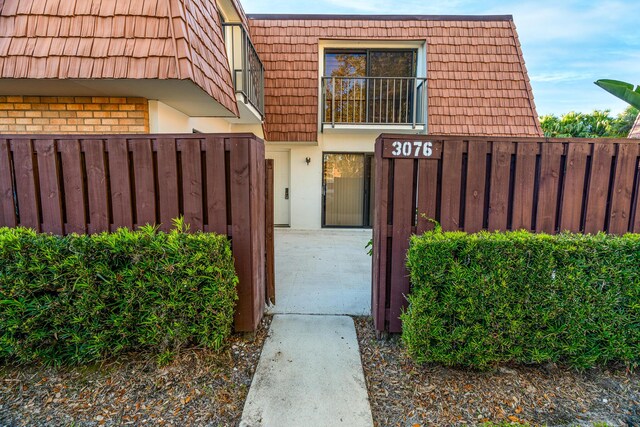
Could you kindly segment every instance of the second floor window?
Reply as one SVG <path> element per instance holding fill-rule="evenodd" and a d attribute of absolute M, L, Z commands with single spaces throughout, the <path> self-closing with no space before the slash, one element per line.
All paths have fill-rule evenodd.
<path fill-rule="evenodd" d="M 341 123 L 398 124 L 414 122 L 414 101 L 417 95 L 417 86 L 425 79 L 416 79 L 417 61 L 417 50 L 413 49 L 398 50 L 382 49 L 366 49 L 362 50 L 326 50 L 324 54 L 324 71 L 323 75 L 324 95 L 324 122 Z"/>
<path fill-rule="evenodd" d="M 416 50 L 374 50 L 352 51 L 332 51 L 330 50 L 325 52 L 325 63 L 324 77 L 415 77 L 416 75 Z"/>

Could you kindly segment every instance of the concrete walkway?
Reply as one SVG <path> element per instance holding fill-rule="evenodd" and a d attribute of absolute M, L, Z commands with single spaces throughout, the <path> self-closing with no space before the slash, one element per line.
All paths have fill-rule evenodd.
<path fill-rule="evenodd" d="M 370 315 L 371 301 L 371 271 L 372 261 L 365 248 L 372 235 L 372 229 L 343 229 L 295 230 L 279 228 L 275 230 L 276 306 L 269 308 L 270 313 Z"/>
<path fill-rule="evenodd" d="M 277 427 L 301 426 L 310 427 L 333 426 L 372 427 L 373 423 L 353 320 L 348 316 L 275 315 L 246 401 L 240 425 L 244 427 L 272 426 Z"/>

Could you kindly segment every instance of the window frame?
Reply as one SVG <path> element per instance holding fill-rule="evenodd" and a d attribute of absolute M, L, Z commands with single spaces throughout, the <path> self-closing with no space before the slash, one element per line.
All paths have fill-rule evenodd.
<path fill-rule="evenodd" d="M 344 53 L 364 53 L 366 57 L 366 75 L 361 77 L 371 77 L 370 62 L 370 52 L 413 52 L 411 68 L 412 66 L 411 78 L 417 78 L 418 54 L 418 48 L 325 48 L 323 52 L 323 77 L 332 77 L 327 74 L 327 65 L 326 54 Z M 382 76 L 386 78 L 391 76 Z"/>

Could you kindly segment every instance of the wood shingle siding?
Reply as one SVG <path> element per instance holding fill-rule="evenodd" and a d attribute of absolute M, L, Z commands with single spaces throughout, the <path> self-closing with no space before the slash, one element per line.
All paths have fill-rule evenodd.
<path fill-rule="evenodd" d="M 166 79 L 191 80 L 224 107 L 237 116 L 238 110 L 231 79 L 221 26 L 215 2 L 204 0 L 89 0 L 77 1 L 55 0 L 6 0 L 0 4 L 0 78 L 15 79 Z"/>
<path fill-rule="evenodd" d="M 249 15 L 252 39 L 265 66 L 266 139 L 272 141 L 308 142 L 317 140 L 318 128 L 319 41 L 325 39 L 348 40 L 414 40 L 426 42 L 428 91 L 428 133 L 447 134 L 509 136 L 541 136 L 542 132 L 537 117 L 530 84 L 512 17 L 379 17 L 281 16 Z"/>
<path fill-rule="evenodd" d="M 628 136 L 630 138 L 640 138 L 640 114 L 636 117 L 635 123 L 630 132 Z"/>

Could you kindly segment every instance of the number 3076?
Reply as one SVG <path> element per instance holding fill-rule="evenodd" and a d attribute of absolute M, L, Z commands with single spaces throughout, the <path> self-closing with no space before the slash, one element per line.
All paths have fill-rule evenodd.
<path fill-rule="evenodd" d="M 393 148 L 392 155 L 394 156 L 411 157 L 409 156 L 418 157 L 422 157 L 420 156 L 428 157 L 432 156 L 433 152 L 432 147 L 432 142 L 413 141 L 396 141 L 392 143 Z"/>

